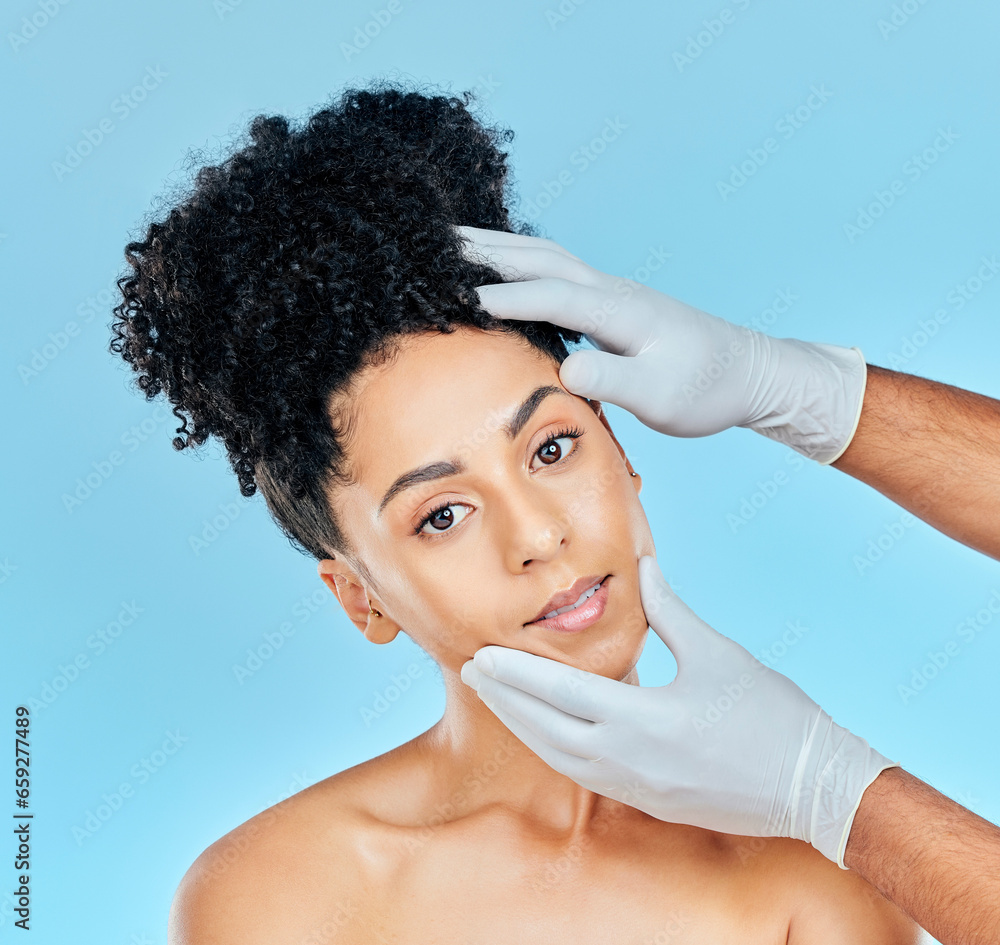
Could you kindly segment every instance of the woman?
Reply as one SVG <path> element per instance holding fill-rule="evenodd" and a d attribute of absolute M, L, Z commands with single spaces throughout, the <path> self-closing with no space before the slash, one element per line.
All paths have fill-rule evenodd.
<path fill-rule="evenodd" d="M 638 596 L 637 560 L 655 549 L 638 496 L 641 484 L 598 404 L 569 394 L 559 382 L 558 367 L 578 335 L 543 323 L 501 323 L 479 308 L 474 286 L 501 280 L 495 271 L 464 258 L 458 223 L 532 234 L 509 220 L 505 134 L 481 126 L 458 99 L 382 87 L 351 91 L 293 132 L 283 118 L 256 118 L 251 143 L 218 166 L 200 170 L 194 191 L 125 252 L 134 272 L 124 278 L 111 347 L 131 364 L 148 399 L 165 392 L 181 422 L 176 448 L 200 444 L 212 433 L 223 440 L 245 496 L 261 488 L 273 518 L 296 546 L 317 560 L 319 573 L 355 626 L 373 643 L 390 643 L 402 629 L 440 666 L 448 700 L 442 720 L 413 741 L 311 786 L 233 830 L 202 853 L 181 882 L 171 913 L 171 943 L 546 942 L 912 943 L 917 928 L 875 890 L 800 841 L 745 838 L 664 822 L 577 786 L 523 746 L 460 678 L 461 665 L 487 643 L 514 646 L 632 684 L 648 628 Z"/>

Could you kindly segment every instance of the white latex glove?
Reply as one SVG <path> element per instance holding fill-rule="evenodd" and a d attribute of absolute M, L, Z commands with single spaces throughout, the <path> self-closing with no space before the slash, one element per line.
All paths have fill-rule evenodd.
<path fill-rule="evenodd" d="M 466 243 L 466 257 L 498 268 L 506 282 L 477 288 L 483 308 L 500 318 L 550 322 L 585 334 L 599 350 L 574 350 L 561 366 L 560 377 L 565 387 L 577 395 L 618 404 L 659 432 L 682 437 L 705 436 L 736 426 L 749 428 L 825 465 L 834 462 L 848 446 L 857 426 L 866 383 L 866 364 L 860 349 L 772 337 L 709 314 L 637 282 L 599 272 L 552 240 L 460 225 L 457 230 Z"/>
<path fill-rule="evenodd" d="M 864 791 L 885 768 L 899 766 L 839 725 L 787 677 L 764 666 L 743 647 L 708 626 L 677 597 L 663 577 L 654 558 L 643 555 L 638 564 L 641 600 L 648 623 L 672 652 L 677 664 L 677 675 L 667 686 L 636 687 L 523 651 L 495 645 L 482 647 L 462 668 L 461 677 L 516 736 L 550 766 L 587 789 L 633 806 L 659 819 L 743 836 L 780 836 L 805 840 L 842 868 L 847 838 Z"/>

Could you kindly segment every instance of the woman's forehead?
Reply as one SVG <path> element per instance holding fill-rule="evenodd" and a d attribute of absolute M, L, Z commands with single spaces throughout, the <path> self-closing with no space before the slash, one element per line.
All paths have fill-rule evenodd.
<path fill-rule="evenodd" d="M 480 443 L 498 432 L 529 393 L 542 385 L 563 388 L 559 381 L 557 361 L 529 344 L 522 336 L 503 331 L 488 331 L 462 326 L 450 333 L 432 332 L 401 338 L 398 349 L 388 362 L 366 369 L 352 388 L 349 400 L 339 405 L 351 414 L 349 442 L 344 444 L 355 481 L 383 478 L 389 469 L 444 459 L 471 442 Z"/>
<path fill-rule="evenodd" d="M 554 359 L 533 347 L 520 335 L 498 331 L 487 331 L 463 326 L 450 333 L 426 332 L 402 338 L 392 358 L 384 364 L 367 369 L 356 385 L 351 400 L 362 426 L 376 421 L 385 426 L 409 426 L 411 421 L 449 421 L 453 427 L 463 419 L 475 418 L 504 403 L 537 378 L 558 378 L 558 364 Z"/>

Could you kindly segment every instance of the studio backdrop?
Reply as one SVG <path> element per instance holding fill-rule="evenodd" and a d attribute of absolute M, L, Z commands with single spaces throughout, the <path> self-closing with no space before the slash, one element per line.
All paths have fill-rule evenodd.
<path fill-rule="evenodd" d="M 3 337 L 0 394 L 5 411 L 0 569 L 2 717 L 7 718 L 4 811 L 30 819 L 30 937 L 16 930 L 16 836 L 0 841 L 0 939 L 49 943 L 164 945 L 169 902 L 185 870 L 208 844 L 280 799 L 412 738 L 438 721 L 445 701 L 436 666 L 404 635 L 379 648 L 351 626 L 310 559 L 295 551 L 269 518 L 261 495 L 245 500 L 219 443 L 177 453 L 170 445 L 178 422 L 161 398 L 147 403 L 108 344 L 126 245 L 201 165 L 215 162 L 259 113 L 299 119 L 345 89 L 387 76 L 451 95 L 471 90 L 475 115 L 516 133 L 509 150 L 521 217 L 601 271 L 632 278 L 723 318 L 776 335 L 860 347 L 869 362 L 1000 397 L 999 8 L 985 0 L 852 0 L 834 5 L 777 0 L 700 0 L 677 4 L 567 0 L 472 5 L 455 0 L 279 3 L 274 0 L 179 0 L 152 4 L 16 0 L 3 10 L 0 259 Z M 997 671 L 1000 667 L 1000 573 L 995 562 L 947 538 L 863 484 L 743 429 L 692 441 L 665 438 L 613 405 L 608 416 L 637 471 L 663 574 L 697 614 L 798 684 L 839 722 L 983 818 L 1000 820 Z M 638 668 L 643 685 L 668 683 L 676 664 L 652 632 Z M 15 794 L 15 731 L 30 755 L 30 795 Z"/>

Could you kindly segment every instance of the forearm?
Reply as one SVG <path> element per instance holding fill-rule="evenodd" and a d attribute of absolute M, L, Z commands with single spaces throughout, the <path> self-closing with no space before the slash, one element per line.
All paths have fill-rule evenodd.
<path fill-rule="evenodd" d="M 995 945 L 1000 939 L 1000 828 L 975 814 L 899 767 L 884 770 L 864 793 L 852 826 L 843 861 L 945 945 Z"/>
<path fill-rule="evenodd" d="M 944 384 L 870 365 L 859 426 L 845 453 L 832 465 L 868 484 L 950 537 L 1000 560 L 1000 401 Z"/>

